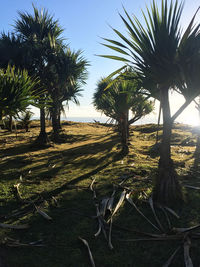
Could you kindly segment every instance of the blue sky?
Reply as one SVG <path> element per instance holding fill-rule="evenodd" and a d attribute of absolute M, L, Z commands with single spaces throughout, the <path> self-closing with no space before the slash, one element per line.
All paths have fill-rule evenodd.
<path fill-rule="evenodd" d="M 76 50 L 80 49 L 83 50 L 83 56 L 90 62 L 91 66 L 88 68 L 89 72 L 89 76 L 87 84 L 84 88 L 83 96 L 80 100 L 81 106 L 76 108 L 74 105 L 70 105 L 69 114 L 69 116 L 98 116 L 91 105 L 93 92 L 100 77 L 108 75 L 120 66 L 118 62 L 98 57 L 96 54 L 106 54 L 110 53 L 109 49 L 104 47 L 99 43 L 102 42 L 101 37 L 112 38 L 116 39 L 116 36 L 109 25 L 123 32 L 126 30 L 119 16 L 118 12 L 123 13 L 122 4 L 130 14 L 134 14 L 142 21 L 141 8 L 145 11 L 145 5 L 149 6 L 152 1 L 120 0 L 34 0 L 8 0 L 1 3 L 1 31 L 11 31 L 15 20 L 18 16 L 17 11 L 25 11 L 32 13 L 33 10 L 32 3 L 39 8 L 46 8 L 55 18 L 59 20 L 60 24 L 65 30 L 63 36 L 67 39 L 66 41 L 72 49 Z M 186 27 L 197 8 L 200 3 L 199 0 L 186 0 L 182 20 L 183 27 Z M 172 106 L 177 105 L 177 101 L 176 100 Z M 183 101 L 179 99 L 178 102 Z M 156 117 L 155 113 L 153 116 Z"/>

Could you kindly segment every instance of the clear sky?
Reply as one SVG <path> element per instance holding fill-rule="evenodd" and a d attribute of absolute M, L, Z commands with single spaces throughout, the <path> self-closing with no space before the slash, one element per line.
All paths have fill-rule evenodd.
<path fill-rule="evenodd" d="M 120 67 L 120 63 L 107 59 L 96 56 L 96 54 L 106 54 L 110 53 L 109 49 L 100 44 L 102 41 L 100 37 L 111 38 L 117 38 L 109 25 L 117 29 L 122 32 L 124 32 L 125 28 L 119 16 L 118 12 L 123 13 L 122 4 L 130 14 L 134 14 L 142 21 L 141 9 L 146 10 L 145 5 L 149 6 L 152 1 L 134 0 L 34 0 L 8 0 L 1 3 L 1 31 L 11 31 L 15 20 L 18 16 L 17 11 L 26 11 L 30 13 L 33 13 L 32 3 L 38 8 L 46 8 L 55 18 L 59 20 L 60 24 L 65 30 L 63 36 L 67 39 L 66 41 L 72 49 L 76 50 L 80 49 L 83 50 L 83 56 L 89 61 L 91 65 L 88 69 L 89 73 L 87 84 L 84 88 L 83 96 L 80 100 L 81 105 L 78 107 L 70 104 L 70 109 L 66 112 L 71 117 L 75 116 L 79 117 L 84 116 L 88 117 L 99 116 L 101 113 L 96 113 L 91 103 L 96 84 L 100 77 L 109 75 L 111 72 Z M 184 10 L 182 18 L 182 24 L 184 29 L 200 4 L 200 0 L 185 0 Z M 191 122 L 191 114 L 197 118 L 197 113 L 191 106 L 180 119 L 180 121 Z M 172 104 L 172 109 L 176 108 L 177 104 L 182 102 L 182 100 L 176 96 Z M 152 114 L 148 120 L 155 119 L 157 114 Z M 200 17 L 198 13 L 198 21 Z M 184 119 L 188 116 L 189 119 Z"/>

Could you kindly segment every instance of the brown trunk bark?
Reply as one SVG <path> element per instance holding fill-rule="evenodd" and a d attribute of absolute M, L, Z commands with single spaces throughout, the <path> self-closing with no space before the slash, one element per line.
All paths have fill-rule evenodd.
<path fill-rule="evenodd" d="M 161 92 L 161 103 L 163 118 L 163 133 L 161 147 L 160 152 L 160 156 L 158 174 L 155 185 L 154 190 L 154 199 L 159 202 L 166 204 L 174 203 L 178 200 L 182 200 L 182 193 L 180 185 L 178 179 L 171 156 L 171 149 L 170 145 L 172 128 L 173 123 L 171 119 L 170 109 L 169 102 L 168 93 L 168 89 L 162 87 Z"/>
<path fill-rule="evenodd" d="M 12 132 L 13 126 L 13 122 L 12 118 L 13 120 L 12 115 L 9 116 L 8 126 L 8 130 L 11 132 Z"/>
<path fill-rule="evenodd" d="M 36 141 L 36 143 L 43 145 L 45 145 L 49 143 L 49 141 L 46 131 L 46 127 L 45 114 L 45 110 L 44 108 L 40 108 L 40 133 Z"/>
<path fill-rule="evenodd" d="M 126 119 L 127 131 L 127 140 L 129 137 L 129 110 L 128 110 L 126 115 Z"/>
<path fill-rule="evenodd" d="M 58 120 L 57 122 L 59 130 L 62 130 L 61 121 L 60 115 L 61 111 L 59 109 Z"/>
<path fill-rule="evenodd" d="M 125 113 L 121 114 L 120 123 L 121 135 L 122 151 L 125 155 L 126 154 L 129 152 L 128 145 L 127 127 L 128 127 L 127 115 L 126 111 Z"/>
<path fill-rule="evenodd" d="M 200 166 L 200 129 L 198 129 L 198 133 L 197 137 L 196 148 L 194 154 L 194 165 L 193 165 L 196 170 L 198 170 Z M 199 103 L 194 102 L 196 103 L 196 109 L 198 110 L 199 120 L 199 124 L 200 122 L 200 100 L 199 98 Z"/>
<path fill-rule="evenodd" d="M 158 137 L 160 123 L 161 113 L 161 102 L 159 108 L 159 113 L 158 118 L 157 127 L 156 140 L 156 145 L 158 142 L 159 135 Z"/>
<path fill-rule="evenodd" d="M 52 109 L 52 119 L 53 135 L 54 141 L 58 141 L 59 137 L 59 107 L 57 101 L 54 100 L 53 102 Z"/>

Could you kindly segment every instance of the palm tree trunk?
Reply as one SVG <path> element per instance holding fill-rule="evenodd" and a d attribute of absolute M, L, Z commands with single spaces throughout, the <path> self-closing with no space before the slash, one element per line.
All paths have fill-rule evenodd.
<path fill-rule="evenodd" d="M 53 130 L 54 140 L 57 140 L 59 135 L 59 106 L 56 100 L 54 99 L 52 107 L 52 124 Z"/>
<path fill-rule="evenodd" d="M 12 115 L 9 115 L 8 128 L 9 131 L 12 132 L 13 122 L 13 120 Z"/>
<path fill-rule="evenodd" d="M 45 110 L 44 108 L 40 108 L 40 133 L 36 141 L 38 143 L 42 145 L 45 145 L 49 143 L 49 141 L 46 131 L 46 127 L 45 114 Z"/>
<path fill-rule="evenodd" d="M 160 123 L 161 113 L 161 102 L 159 108 L 159 112 L 157 126 L 156 140 L 156 145 L 158 143 L 159 135 L 158 136 Z"/>
<path fill-rule="evenodd" d="M 120 120 L 120 125 L 121 135 L 122 151 L 125 154 L 129 153 L 128 152 L 128 140 L 127 131 L 128 123 L 127 118 L 127 114 L 126 112 L 122 114 Z"/>
<path fill-rule="evenodd" d="M 129 137 L 129 125 L 130 127 L 129 122 L 129 110 L 127 110 L 126 115 L 126 123 L 127 127 L 126 125 L 127 129 L 127 140 Z"/>
<path fill-rule="evenodd" d="M 60 114 L 61 112 L 59 108 L 59 113 L 57 119 L 58 129 L 61 130 L 62 129 L 61 122 L 61 118 Z"/>
<path fill-rule="evenodd" d="M 172 129 L 172 125 L 173 123 L 171 119 L 170 108 L 169 104 L 168 89 L 162 87 L 161 94 L 161 104 L 163 116 L 163 133 L 161 146 L 160 155 L 158 174 L 155 185 L 154 190 L 154 199 L 162 203 L 169 204 L 173 203 L 178 200 L 182 200 L 182 193 L 180 185 L 178 181 L 177 173 L 176 173 L 173 162 L 171 158 L 171 147 L 170 145 Z"/>

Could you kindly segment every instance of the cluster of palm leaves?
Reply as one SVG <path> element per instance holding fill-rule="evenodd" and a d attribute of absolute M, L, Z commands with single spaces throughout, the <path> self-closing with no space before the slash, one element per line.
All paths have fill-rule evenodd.
<path fill-rule="evenodd" d="M 180 22 L 183 9 L 183 3 L 178 4 L 178 1 L 168 3 L 168 0 L 162 0 L 160 10 L 153 0 L 150 8 L 147 8 L 147 13 L 143 12 L 143 16 L 145 23 L 141 23 L 135 16 L 131 17 L 124 8 L 125 16 L 120 15 L 128 33 L 128 37 L 117 30 L 112 28 L 118 37 L 118 40 L 104 39 L 107 43 L 103 44 L 120 55 L 101 55 L 110 59 L 122 61 L 126 65 L 122 68 L 133 67 L 142 81 L 143 79 L 143 87 L 154 97 L 160 100 L 163 117 L 163 133 L 162 144 L 160 153 L 159 172 L 154 195 L 156 199 L 164 202 L 168 202 L 181 199 L 182 195 L 181 190 L 173 164 L 171 157 L 170 144 L 172 125 L 174 121 L 181 113 L 200 93 L 200 63 L 200 25 L 198 22 L 194 27 L 194 22 L 198 9 L 184 33 L 181 27 Z M 169 94 L 169 90 L 175 90 L 180 92 L 185 98 L 185 102 L 172 116 L 170 111 Z"/>
<path fill-rule="evenodd" d="M 55 20 L 53 16 L 49 15 L 48 10 L 39 10 L 33 6 L 34 11 L 33 15 L 26 12 L 18 12 L 19 18 L 16 20 L 14 26 L 14 32 L 6 34 L 2 33 L 0 40 L 1 61 L 0 66 L 2 68 L 6 68 L 8 64 L 13 65 L 20 69 L 26 69 L 31 77 L 37 77 L 39 81 L 39 85 L 36 89 L 41 96 L 35 100 L 34 105 L 40 108 L 40 120 L 41 124 L 40 135 L 40 141 L 45 143 L 47 140 L 47 136 L 45 128 L 45 113 L 49 110 L 51 114 L 54 134 L 58 134 L 58 129 L 60 125 L 60 113 L 63 109 L 63 103 L 72 100 L 78 103 L 77 98 L 86 79 L 87 75 L 87 70 L 86 70 L 88 63 L 83 57 L 81 51 L 72 52 L 67 44 L 66 45 L 62 36 L 63 30 L 60 26 L 58 20 Z"/>
<path fill-rule="evenodd" d="M 138 88 L 138 80 L 128 80 L 121 77 L 116 81 L 110 78 L 103 78 L 98 82 L 96 90 L 93 97 L 93 103 L 96 109 L 104 113 L 108 117 L 117 122 L 118 127 L 121 138 L 122 147 L 128 152 L 128 147 L 129 127 L 130 125 L 149 113 L 153 111 L 153 102 L 148 100 L 141 92 Z M 129 118 L 129 111 L 132 111 L 132 116 L 133 117 Z M 108 87 L 109 85 L 109 89 L 105 89 Z"/>
<path fill-rule="evenodd" d="M 37 99 L 37 93 L 34 89 L 37 85 L 38 81 L 30 78 L 26 70 L 20 71 L 19 69 L 17 70 L 9 65 L 6 70 L 0 69 L 0 97 L 1 101 L 0 110 L 0 121 L 6 116 L 11 118 L 17 114 L 26 110 L 27 106 L 33 104 L 36 97 Z M 10 125 L 10 129 L 13 127 Z"/>

